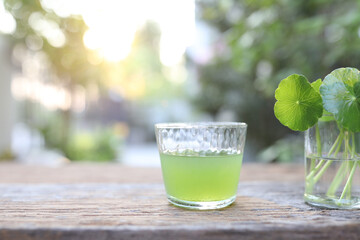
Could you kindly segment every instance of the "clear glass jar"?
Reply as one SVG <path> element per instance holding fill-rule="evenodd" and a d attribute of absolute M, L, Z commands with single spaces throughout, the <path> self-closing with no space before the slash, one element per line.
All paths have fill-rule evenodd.
<path fill-rule="evenodd" d="M 305 132 L 305 167 L 306 171 L 305 180 L 305 189 L 304 198 L 305 202 L 311 205 L 319 207 L 337 209 L 360 209 L 360 163 L 359 152 L 360 134 L 351 132 L 340 128 L 335 120 L 330 116 L 321 119 L 316 125 Z"/>

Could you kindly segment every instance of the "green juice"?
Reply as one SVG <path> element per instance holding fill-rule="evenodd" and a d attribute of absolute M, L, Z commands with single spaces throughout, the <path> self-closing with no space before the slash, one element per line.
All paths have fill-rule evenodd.
<path fill-rule="evenodd" d="M 160 154 L 163 177 L 167 194 L 172 197 L 183 200 L 197 202 L 221 201 L 236 196 L 237 189 L 242 161 L 242 154 L 221 155 L 191 156 L 185 156 L 165 154 Z"/>

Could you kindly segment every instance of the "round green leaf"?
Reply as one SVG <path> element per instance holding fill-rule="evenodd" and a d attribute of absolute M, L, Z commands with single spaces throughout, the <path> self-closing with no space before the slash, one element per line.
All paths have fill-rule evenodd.
<path fill-rule="evenodd" d="M 335 119 L 333 115 L 327 111 L 325 110 L 323 110 L 323 113 L 321 118 L 319 118 L 319 121 L 322 122 L 326 122 L 335 121 Z M 321 79 L 319 77 L 319 79 L 311 83 L 311 85 L 316 92 L 320 94 L 320 87 L 322 83 Z"/>
<path fill-rule="evenodd" d="M 322 116 L 318 121 L 326 122 L 331 121 L 335 121 L 335 119 L 333 115 L 333 114 L 330 113 L 325 110 L 323 110 L 323 112 Z M 311 85 L 314 89 L 316 92 L 320 93 L 320 86 L 322 85 L 322 81 L 321 79 L 317 79 L 317 80 L 311 83 Z"/>
<path fill-rule="evenodd" d="M 322 80 L 321 79 L 317 79 L 317 80 L 311 83 L 312 88 L 317 92 L 319 93 L 319 90 L 322 83 Z"/>
<path fill-rule="evenodd" d="M 325 110 L 333 114 L 337 122 L 344 128 L 354 132 L 360 132 L 360 73 L 358 69 L 352 68 L 340 68 L 335 70 L 325 77 L 324 81 L 320 88 L 320 92 L 322 97 Z"/>
<path fill-rule="evenodd" d="M 318 120 L 322 115 L 323 109 L 321 96 L 311 85 L 305 77 L 301 75 L 294 74 L 281 81 L 275 93 L 276 102 L 274 108 L 275 117 L 284 125 L 295 131 L 304 131 L 316 124 Z"/>

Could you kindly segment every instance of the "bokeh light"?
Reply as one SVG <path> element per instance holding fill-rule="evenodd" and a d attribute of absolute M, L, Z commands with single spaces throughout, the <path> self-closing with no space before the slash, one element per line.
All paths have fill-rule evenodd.
<path fill-rule="evenodd" d="M 62 17 L 69 16 L 73 14 L 82 16 L 88 27 L 88 29 L 84 36 L 84 43 L 89 49 L 98 51 L 100 55 L 109 61 L 115 62 L 120 61 L 126 58 L 131 50 L 135 33 L 146 21 L 151 20 L 159 24 L 161 32 L 160 49 L 160 58 L 162 63 L 167 66 L 172 66 L 177 64 L 181 61 L 186 48 L 193 43 L 195 32 L 195 4 L 193 0 L 175 0 L 171 1 L 161 0 L 148 1 L 144 0 L 125 1 L 107 0 L 101 2 L 92 0 L 88 1 L 81 0 L 69 1 L 42 0 L 41 3 L 46 9 L 54 11 L 58 15 Z M 53 28 L 47 30 L 49 39 L 56 35 L 60 38 L 59 42 L 63 41 L 61 35 L 56 29 L 56 25 L 50 23 Z M 38 23 L 37 27 L 44 31 L 48 26 Z M 40 21 L 39 16 L 35 20 Z"/>
<path fill-rule="evenodd" d="M 7 11 L 6 11 L 4 7 L 3 0 L 0 0 L 0 33 L 8 34 L 12 34 L 15 30 L 16 28 L 16 24 L 15 20 L 11 14 Z"/>

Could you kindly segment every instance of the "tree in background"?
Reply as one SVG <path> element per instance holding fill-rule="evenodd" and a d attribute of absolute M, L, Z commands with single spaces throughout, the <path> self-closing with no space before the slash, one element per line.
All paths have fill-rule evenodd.
<path fill-rule="evenodd" d="M 274 97 L 274 92 L 280 80 L 293 73 L 305 74 L 313 81 L 319 78 L 323 78 L 325 74 L 336 68 L 345 66 L 360 67 L 360 1 L 341 1 L 337 0 L 325 1 L 321 0 L 301 1 L 284 0 L 238 1 L 231 0 L 221 1 L 212 0 L 208 1 L 196 0 L 198 21 L 203 22 L 217 33 L 212 45 L 213 58 L 206 64 L 198 64 L 197 69 L 198 79 L 201 86 L 199 95 L 195 102 L 199 108 L 208 112 L 215 118 L 224 110 L 233 111 L 236 115 L 236 120 L 248 122 L 248 139 L 256 146 L 255 151 L 259 151 L 272 145 L 278 140 L 290 133 L 280 125 L 273 115 Z M 283 151 L 287 141 L 278 141 L 275 145 L 276 151 Z M 285 154 L 287 158 L 279 160 L 288 160 L 290 156 Z M 280 153 L 273 158 L 279 157 Z"/>
<path fill-rule="evenodd" d="M 149 113 L 145 111 L 151 104 L 161 107 L 159 103 L 164 99 L 168 100 L 183 94 L 182 88 L 169 69 L 161 63 L 159 55 L 159 44 L 161 32 L 157 23 L 147 22 L 135 33 L 130 52 L 124 59 L 113 61 L 107 60 L 98 49 L 88 49 L 84 43 L 88 28 L 81 15 L 59 16 L 55 10 L 46 8 L 45 1 L 9 0 L 4 0 L 4 5 L 8 12 L 12 14 L 16 22 L 16 29 L 12 36 L 14 58 L 20 72 L 30 72 L 32 79 L 26 77 L 22 78 L 38 85 L 50 85 L 66 92 L 69 96 L 64 97 L 67 107 L 46 109 L 37 101 L 28 96 L 30 100 L 24 101 L 20 104 L 20 113 L 28 126 L 39 131 L 44 138 L 46 147 L 60 150 L 71 160 L 115 160 L 115 151 L 112 146 L 112 135 L 117 132 L 127 133 L 130 127 L 142 128 L 138 132 L 150 133 L 153 140 L 153 126 L 149 119 Z M 89 101 L 81 111 L 76 112 L 76 103 L 79 96 L 79 90 Z M 103 26 L 119 33 L 123 33 L 121 28 L 117 28 L 116 22 L 112 25 L 106 25 L 99 20 Z M 41 71 L 33 70 L 30 63 L 35 64 L 40 57 Z M 46 99 L 41 99 L 42 103 L 51 102 L 55 97 L 48 94 Z M 18 88 L 26 88 L 23 81 L 18 80 Z M 94 94 L 97 100 L 92 100 Z M 98 2 L 94 4 L 107 4 Z M 115 131 L 120 128 L 124 130 Z"/>
<path fill-rule="evenodd" d="M 26 71 L 25 59 L 24 56 L 28 55 L 33 56 L 34 63 L 38 56 L 42 56 L 42 61 L 37 64 L 45 65 L 35 81 L 45 84 L 49 84 L 65 90 L 68 94 L 67 98 L 69 102 L 67 107 L 54 109 L 50 112 L 31 102 L 25 102 L 22 115 L 30 127 L 38 129 L 42 134 L 44 138 L 46 146 L 50 148 L 55 148 L 63 152 L 69 157 L 67 153 L 68 144 L 73 130 L 73 108 L 78 92 L 76 91 L 79 87 L 85 89 L 91 84 L 100 85 L 104 78 L 101 73 L 103 68 L 101 62 L 94 63 L 92 53 L 86 49 L 83 43 L 83 35 L 87 28 L 81 17 L 77 16 L 61 17 L 56 14 L 52 10 L 44 9 L 40 1 L 23 1 L 5 0 L 4 4 L 6 8 L 13 16 L 16 22 L 16 29 L 12 36 L 13 36 L 14 51 L 21 52 L 15 49 L 22 49 L 22 55 L 17 57 L 17 63 L 22 72 Z M 50 96 L 47 101 L 51 101 L 54 96 Z M 21 54 L 14 53 L 16 56 Z"/>

